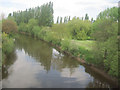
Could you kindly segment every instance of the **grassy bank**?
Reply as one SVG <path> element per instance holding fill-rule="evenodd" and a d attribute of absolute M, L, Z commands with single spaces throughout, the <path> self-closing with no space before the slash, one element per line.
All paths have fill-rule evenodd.
<path fill-rule="evenodd" d="M 94 46 L 95 41 L 89 40 L 83 40 L 85 41 L 81 40 L 83 41 L 77 40 L 63 40 L 61 46 L 63 51 L 68 51 L 69 52 L 74 56 L 86 61 L 88 63 L 95 63 L 92 61 L 94 58 L 92 54 L 92 50 Z"/>
<path fill-rule="evenodd" d="M 92 50 L 94 46 L 95 42 L 96 41 L 90 40 L 71 40 L 72 43 L 77 46 L 85 48 L 87 50 Z"/>

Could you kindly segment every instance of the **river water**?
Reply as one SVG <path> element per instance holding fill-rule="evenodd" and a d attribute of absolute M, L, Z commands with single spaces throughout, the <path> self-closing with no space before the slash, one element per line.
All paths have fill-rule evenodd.
<path fill-rule="evenodd" d="M 21 35 L 15 39 L 15 49 L 8 57 L 5 61 L 5 64 L 3 65 L 2 72 L 2 87 L 5 88 L 107 88 L 114 87 L 114 85 L 108 80 L 97 74 L 87 67 L 83 66 L 81 63 L 74 59 L 58 51 L 53 47 L 49 45 L 49 44 L 39 40 L 34 39 L 28 36 L 22 35 Z"/>

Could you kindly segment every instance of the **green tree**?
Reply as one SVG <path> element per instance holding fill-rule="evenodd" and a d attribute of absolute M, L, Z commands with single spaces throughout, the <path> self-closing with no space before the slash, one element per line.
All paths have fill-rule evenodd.
<path fill-rule="evenodd" d="M 97 61 L 95 62 L 99 64 L 99 65 L 101 64 L 105 66 L 106 72 L 107 70 L 109 74 L 116 76 L 118 76 L 118 63 L 117 65 L 118 61 L 118 49 L 117 45 L 118 47 L 117 33 L 118 27 L 118 23 L 110 19 L 100 19 L 96 21 L 93 25 L 94 32 L 93 35 L 94 39 L 97 41 L 96 46 L 96 48 L 94 52 L 95 52 L 95 57 Z"/>
<path fill-rule="evenodd" d="M 67 23 L 67 17 L 64 17 L 64 23 Z"/>
<path fill-rule="evenodd" d="M 32 30 L 34 26 L 37 26 L 38 24 L 37 20 L 33 19 L 30 19 L 28 23 L 28 29 L 31 34 L 33 34 Z"/>
<path fill-rule="evenodd" d="M 48 3 L 47 3 L 39 7 L 38 5 L 38 7 L 26 9 L 25 11 L 21 11 L 13 12 L 13 16 L 15 19 L 15 21 L 17 22 L 18 26 L 19 24 L 25 22 L 23 23 L 28 23 L 29 20 L 34 18 L 34 19 L 38 20 L 39 26 L 52 26 L 53 22 L 53 4 L 54 3 L 50 2 Z"/>
<path fill-rule="evenodd" d="M 70 15 L 68 20 L 69 22 L 70 20 Z"/>
<path fill-rule="evenodd" d="M 4 31 L 2 34 L 2 64 L 3 64 L 5 59 L 9 54 L 10 56 L 10 54 L 14 49 L 14 43 L 13 38 L 10 37 L 8 33 L 7 35 Z"/>
<path fill-rule="evenodd" d="M 82 21 L 84 19 L 82 16 Z"/>
<path fill-rule="evenodd" d="M 62 23 L 62 17 L 60 17 L 60 23 Z"/>
<path fill-rule="evenodd" d="M 40 32 L 41 28 L 38 26 L 34 26 L 32 30 L 33 35 L 36 37 L 38 37 L 38 33 Z"/>
<path fill-rule="evenodd" d="M 102 12 L 100 12 L 97 18 L 98 19 L 108 19 L 108 18 L 113 20 L 116 21 L 118 20 L 118 7 L 114 7 L 112 8 L 108 8 Z"/>
<path fill-rule="evenodd" d="M 17 32 L 17 26 L 15 22 L 15 21 L 7 19 L 5 20 L 3 20 L 2 27 L 2 31 L 8 33 L 13 33 Z"/>
<path fill-rule="evenodd" d="M 92 24 L 94 20 L 93 19 L 92 17 L 91 20 Z"/>
<path fill-rule="evenodd" d="M 40 15 L 38 21 L 38 22 L 40 26 L 52 26 L 53 22 L 53 3 L 51 2 L 48 3 L 43 5 L 42 4 L 41 9 Z"/>
<path fill-rule="evenodd" d="M 26 23 L 20 23 L 18 27 L 19 32 L 23 32 L 21 31 L 25 32 L 28 32 L 28 28 Z"/>
<path fill-rule="evenodd" d="M 11 16 L 13 15 L 10 13 L 9 13 L 8 17 Z"/>
<path fill-rule="evenodd" d="M 87 20 L 84 21 L 79 19 L 73 18 L 72 20 L 68 22 L 68 28 L 71 33 L 73 39 L 75 39 L 82 40 L 80 39 L 84 40 L 82 39 L 87 39 L 88 36 L 90 36 L 91 31 L 90 27 L 91 29 L 91 22 Z M 83 34 L 83 35 L 82 36 L 82 34 Z"/>
<path fill-rule="evenodd" d="M 59 23 L 59 15 L 57 18 L 57 23 Z"/>
<path fill-rule="evenodd" d="M 87 13 L 85 16 L 85 20 L 89 20 L 89 17 Z"/>

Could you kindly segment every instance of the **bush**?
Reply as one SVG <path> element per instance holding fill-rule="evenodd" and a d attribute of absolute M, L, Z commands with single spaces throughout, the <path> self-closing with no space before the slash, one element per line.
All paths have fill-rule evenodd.
<path fill-rule="evenodd" d="M 62 44 L 60 42 L 62 41 L 60 39 L 56 37 L 55 33 L 51 31 L 47 31 L 46 34 L 45 40 L 56 45 L 60 46 Z"/>
<path fill-rule="evenodd" d="M 86 40 L 87 38 L 86 34 L 84 30 L 81 30 L 76 36 L 78 40 Z"/>
<path fill-rule="evenodd" d="M 73 18 L 72 20 L 68 22 L 68 26 L 67 24 L 69 30 L 71 33 L 73 39 L 83 40 L 87 39 L 87 36 L 90 36 L 91 30 L 91 22 L 87 20 L 82 21 L 84 20 L 82 20 Z"/>
<path fill-rule="evenodd" d="M 63 39 L 71 39 L 71 34 L 69 29 L 67 25 L 68 24 L 54 24 L 51 29 L 54 34 L 56 38 Z"/>
<path fill-rule="evenodd" d="M 66 39 L 64 40 L 62 40 L 61 43 L 61 47 L 63 51 L 67 50 L 68 51 L 69 50 L 70 40 Z"/>
<path fill-rule="evenodd" d="M 40 30 L 38 34 L 38 38 L 45 40 L 47 35 L 47 32 L 51 30 L 50 29 L 49 27 L 40 27 L 43 29 Z"/>
<path fill-rule="evenodd" d="M 38 26 L 34 26 L 32 30 L 32 35 L 33 33 L 34 37 L 38 37 L 38 33 L 40 32 L 41 28 Z"/>
<path fill-rule="evenodd" d="M 118 74 L 118 54 L 114 56 L 112 62 L 110 64 L 110 69 L 108 73 L 111 75 L 116 76 L 117 78 Z"/>
<path fill-rule="evenodd" d="M 12 38 L 10 38 L 8 34 L 2 33 L 2 63 L 4 61 L 5 57 L 9 55 L 14 49 L 14 42 Z"/>
<path fill-rule="evenodd" d="M 54 40 L 54 36 L 53 32 L 49 31 L 46 32 L 46 36 L 45 40 L 49 42 L 52 42 Z"/>
<path fill-rule="evenodd" d="M 33 30 L 33 27 L 38 25 L 38 21 L 34 19 L 30 19 L 28 23 L 28 27 L 29 33 L 33 35 L 32 28 Z"/>
<path fill-rule="evenodd" d="M 14 47 L 14 42 L 12 38 L 9 38 L 9 35 L 8 35 L 4 33 L 2 35 L 2 52 L 6 54 L 7 54 L 11 53 Z"/>
<path fill-rule="evenodd" d="M 28 28 L 26 23 L 20 23 L 20 24 L 18 28 L 19 32 L 27 32 Z"/>
<path fill-rule="evenodd" d="M 8 33 L 13 33 L 17 32 L 17 26 L 15 22 L 16 21 L 10 20 L 6 20 L 8 19 L 4 20 L 3 19 L 2 27 L 2 31 Z"/>
<path fill-rule="evenodd" d="M 116 63 L 118 60 L 117 56 L 116 56 L 118 52 L 118 42 L 117 38 L 118 32 L 118 23 L 115 21 L 110 20 L 112 19 L 98 19 L 93 25 L 93 34 L 94 40 L 95 38 L 97 42 L 96 44 L 96 48 L 94 49 L 96 53 L 95 52 L 95 56 L 94 54 L 96 60 L 105 66 L 105 70 L 109 72 L 109 74 L 113 75 L 112 73 L 114 73 L 114 75 L 119 75 L 118 74 L 118 67 L 117 69 L 118 65 Z M 116 66 L 113 66 L 114 65 Z"/>

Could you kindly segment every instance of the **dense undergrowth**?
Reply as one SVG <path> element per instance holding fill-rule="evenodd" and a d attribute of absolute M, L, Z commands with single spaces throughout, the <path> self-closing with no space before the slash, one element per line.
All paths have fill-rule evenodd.
<path fill-rule="evenodd" d="M 13 38 L 11 38 L 8 34 L 2 33 L 2 63 L 4 63 L 4 59 L 14 50 L 14 42 Z"/>
<path fill-rule="evenodd" d="M 2 61 L 1 61 L 3 65 L 4 63 L 4 62 L 7 57 L 7 55 L 8 57 L 10 53 L 11 54 L 13 52 L 15 44 L 14 46 L 14 37 L 17 30 L 17 26 L 16 23 L 13 18 L 6 18 L 8 19 L 4 19 L 1 21 L 2 27 L 1 38 L 0 36 L 2 45 L 1 48 L 2 46 Z"/>

